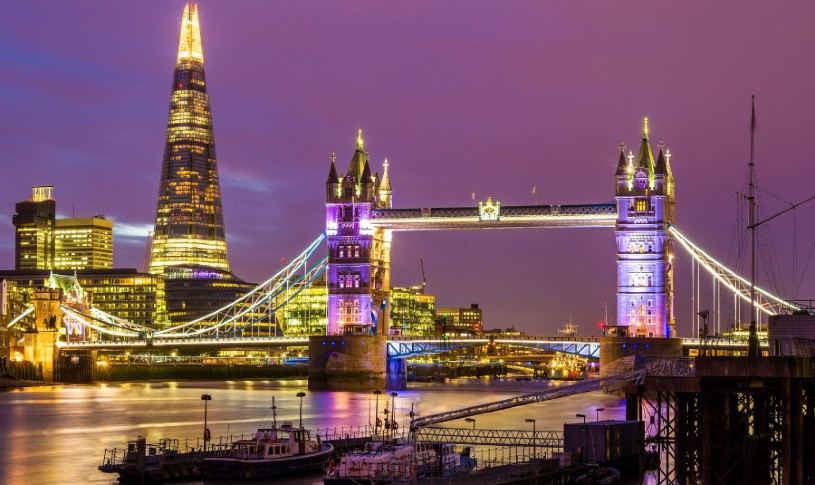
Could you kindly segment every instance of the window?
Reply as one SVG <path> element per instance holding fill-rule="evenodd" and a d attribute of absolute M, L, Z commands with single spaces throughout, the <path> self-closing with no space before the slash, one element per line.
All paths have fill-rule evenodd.
<path fill-rule="evenodd" d="M 647 210 L 647 201 L 644 199 L 638 199 L 636 202 L 636 211 L 641 212 L 643 212 Z"/>

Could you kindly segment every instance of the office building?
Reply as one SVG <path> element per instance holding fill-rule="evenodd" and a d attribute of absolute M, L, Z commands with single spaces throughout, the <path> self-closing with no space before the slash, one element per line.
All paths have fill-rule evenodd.
<path fill-rule="evenodd" d="M 56 219 L 54 229 L 55 251 L 53 268 L 57 270 L 109 269 L 113 268 L 113 221 L 104 218 L 104 216 L 99 215 L 94 217 Z"/>

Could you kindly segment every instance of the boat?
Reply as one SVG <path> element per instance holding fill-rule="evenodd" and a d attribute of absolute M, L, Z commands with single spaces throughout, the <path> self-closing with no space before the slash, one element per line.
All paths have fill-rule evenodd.
<path fill-rule="evenodd" d="M 602 485 L 614 484 L 619 482 L 621 478 L 621 474 L 617 468 L 596 466 L 584 474 L 577 477 L 574 484 L 585 485 L 593 485 L 597 484 Z"/>
<path fill-rule="evenodd" d="M 373 441 L 366 443 L 364 449 L 347 453 L 342 457 L 337 465 L 330 461 L 323 482 L 327 485 L 374 485 L 392 483 L 402 483 L 415 477 L 428 476 L 451 476 L 468 472 L 475 467 L 475 459 L 469 457 L 469 447 L 463 454 L 455 453 L 452 444 L 435 444 L 423 442 L 403 442 L 396 441 Z"/>
<path fill-rule="evenodd" d="M 244 480 L 288 476 L 300 473 L 323 470 L 334 450 L 330 443 L 322 443 L 319 438 L 311 439 L 309 430 L 302 427 L 295 427 L 288 421 L 277 427 L 275 416 L 272 428 L 259 428 L 252 438 L 234 441 L 229 449 L 202 459 L 202 469 L 205 477 L 210 478 L 237 480 Z M 273 403 L 272 410 L 276 409 Z"/>

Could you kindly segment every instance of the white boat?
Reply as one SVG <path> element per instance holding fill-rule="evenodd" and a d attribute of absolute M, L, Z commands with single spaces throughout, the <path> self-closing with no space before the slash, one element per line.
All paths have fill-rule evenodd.
<path fill-rule="evenodd" d="M 449 444 L 436 445 L 424 442 L 373 441 L 366 444 L 364 450 L 346 453 L 336 465 L 330 461 L 323 482 L 328 485 L 370 485 L 384 483 L 403 482 L 414 477 L 429 475 L 450 475 L 471 470 L 476 462 L 468 458 L 464 464 L 461 455 L 453 451 L 453 445 Z"/>

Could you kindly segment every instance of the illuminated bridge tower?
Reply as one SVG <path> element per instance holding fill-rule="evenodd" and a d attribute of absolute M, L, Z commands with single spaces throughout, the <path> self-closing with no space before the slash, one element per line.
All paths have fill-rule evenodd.
<path fill-rule="evenodd" d="M 384 165 L 384 173 L 381 179 L 376 174 L 372 175 L 370 166 L 360 130 L 356 142 L 356 146 L 347 172 L 341 176 L 337 172 L 333 153 L 326 189 L 326 228 L 329 259 L 328 272 L 328 335 L 354 334 L 387 336 L 389 332 L 388 313 L 389 298 L 390 236 L 389 231 L 373 228 L 370 219 L 373 210 L 390 208 L 392 199 L 387 160 Z"/>
<path fill-rule="evenodd" d="M 329 262 L 327 270 L 328 288 L 327 317 L 327 335 L 309 337 L 309 389 L 367 390 L 387 388 L 400 389 L 406 387 L 406 369 L 404 359 L 388 359 L 387 355 L 390 255 L 390 231 L 374 227 L 371 223 L 372 210 L 391 208 L 392 194 L 386 160 L 382 179 L 372 173 L 360 130 L 349 168 L 345 174 L 338 174 L 333 153 L 326 188 L 326 230 Z"/>
<path fill-rule="evenodd" d="M 153 273 L 163 273 L 165 267 L 177 265 L 201 265 L 229 271 L 218 173 L 216 159 L 210 103 L 207 91 L 197 3 L 189 1 L 183 12 L 177 60 L 174 72 L 166 137 L 149 271 Z"/>
<path fill-rule="evenodd" d="M 674 181 L 670 166 L 670 151 L 664 151 L 663 142 L 659 142 L 659 152 L 655 164 L 649 142 L 648 119 L 645 117 L 642 141 L 636 159 L 631 151 L 626 158 L 625 146 L 621 144 L 621 151 L 615 176 L 616 184 L 615 196 L 618 212 L 616 227 L 617 257 L 617 327 L 627 327 L 627 334 L 631 337 L 675 337 L 673 299 L 672 242 L 667 227 L 674 222 Z"/>

